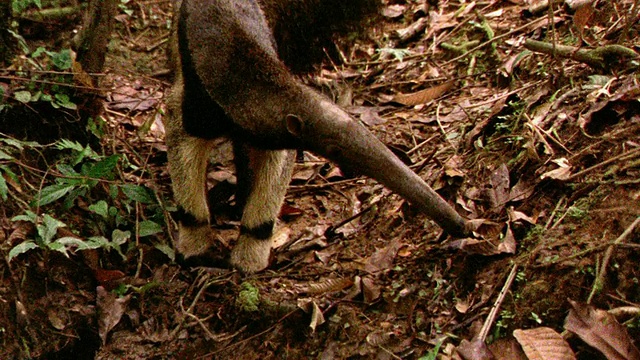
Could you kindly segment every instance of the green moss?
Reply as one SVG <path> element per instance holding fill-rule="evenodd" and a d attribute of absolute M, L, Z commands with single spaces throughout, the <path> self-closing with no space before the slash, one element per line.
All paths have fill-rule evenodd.
<path fill-rule="evenodd" d="M 244 312 L 254 312 L 258 311 L 260 303 L 259 290 L 252 284 L 248 282 L 243 282 L 240 287 L 240 291 L 236 299 L 236 306 Z"/>

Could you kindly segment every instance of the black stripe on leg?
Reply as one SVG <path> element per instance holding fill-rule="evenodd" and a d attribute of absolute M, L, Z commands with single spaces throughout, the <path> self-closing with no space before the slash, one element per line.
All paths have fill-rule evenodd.
<path fill-rule="evenodd" d="M 254 238 L 264 240 L 268 239 L 272 236 L 273 232 L 274 225 L 274 221 L 267 221 L 255 227 L 250 228 L 243 225 L 240 228 L 240 235 L 248 235 Z"/>
<path fill-rule="evenodd" d="M 198 227 L 208 225 L 208 220 L 199 220 L 191 213 L 185 210 L 182 206 L 178 206 L 178 209 L 172 213 L 174 220 L 178 221 L 182 225 L 188 227 Z"/>

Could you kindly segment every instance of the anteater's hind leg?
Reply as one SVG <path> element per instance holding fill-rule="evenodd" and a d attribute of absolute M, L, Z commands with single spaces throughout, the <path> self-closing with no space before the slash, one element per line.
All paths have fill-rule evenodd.
<path fill-rule="evenodd" d="M 269 258 L 272 245 L 272 239 L 277 220 L 291 176 L 294 160 L 295 152 L 290 150 L 281 150 L 277 151 L 257 149 L 242 143 L 235 144 L 238 185 L 237 201 L 243 208 L 240 232 L 237 244 L 231 252 L 231 264 L 245 272 L 255 272 L 266 268 L 269 264 Z M 243 159 L 249 161 L 244 164 Z"/>

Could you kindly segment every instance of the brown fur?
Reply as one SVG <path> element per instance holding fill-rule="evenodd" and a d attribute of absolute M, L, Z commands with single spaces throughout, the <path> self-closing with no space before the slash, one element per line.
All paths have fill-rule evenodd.
<path fill-rule="evenodd" d="M 178 23 L 179 52 L 181 56 L 180 69 L 170 96 L 167 135 L 170 167 L 176 199 L 183 211 L 176 248 L 186 257 L 202 254 L 211 243 L 204 181 L 209 140 L 219 136 L 229 136 L 235 142 L 237 161 L 247 157 L 246 171 L 239 171 L 239 184 L 245 184 L 240 201 L 245 204 L 239 240 L 231 255 L 231 263 L 245 272 L 259 271 L 267 266 L 277 214 L 282 203 L 291 172 L 292 152 L 283 149 L 306 148 L 378 180 L 410 201 L 435 220 L 449 233 L 462 236 L 467 233 L 466 222 L 420 178 L 398 159 L 363 126 L 326 98 L 300 83 L 278 57 L 276 41 L 269 29 L 278 28 L 279 18 L 272 19 L 270 28 L 259 4 L 254 0 L 184 0 Z M 294 0 L 261 0 L 266 4 L 296 4 Z M 326 2 L 319 0 L 303 0 L 299 3 L 322 5 Z M 327 4 L 335 5 L 337 0 L 326 0 Z"/>

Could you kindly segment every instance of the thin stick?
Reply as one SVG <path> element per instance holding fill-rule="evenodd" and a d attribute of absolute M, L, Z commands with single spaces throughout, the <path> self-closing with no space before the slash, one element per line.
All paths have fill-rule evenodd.
<path fill-rule="evenodd" d="M 484 343 L 493 323 L 494 322 L 503 301 L 507 293 L 510 288 L 512 283 L 515 278 L 518 265 L 514 264 L 506 280 L 504 285 L 499 294 L 489 314 L 484 323 L 482 328 L 477 337 L 477 339 Z"/>
<path fill-rule="evenodd" d="M 638 216 L 634 222 L 628 227 L 625 230 L 606 250 L 598 275 L 594 283 L 590 294 L 587 300 L 587 304 L 590 304 L 594 296 L 601 291 L 604 283 L 604 279 L 606 274 L 607 268 L 614 251 L 615 247 L 623 241 L 626 237 L 630 235 L 633 231 L 640 223 L 640 216 Z"/>

